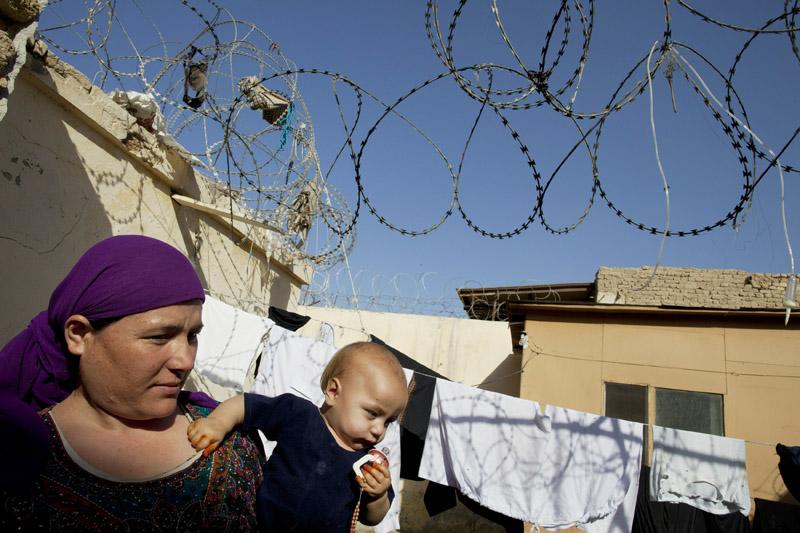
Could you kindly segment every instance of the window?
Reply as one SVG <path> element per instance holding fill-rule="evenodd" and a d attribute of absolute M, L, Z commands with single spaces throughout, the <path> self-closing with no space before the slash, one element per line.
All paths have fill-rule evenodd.
<path fill-rule="evenodd" d="M 716 435 L 724 435 L 724 419 L 723 396 L 719 394 L 650 387 L 646 385 L 639 385 L 605 382 L 605 412 L 606 416 L 647 424 L 653 422 L 660 426 Z"/>
<path fill-rule="evenodd" d="M 647 392 L 647 386 L 612 383 L 605 383 L 605 414 L 608 416 L 625 420 L 646 424 L 648 411 Z"/>
<path fill-rule="evenodd" d="M 657 388 L 655 392 L 656 400 L 656 424 L 661 426 L 710 434 L 717 435 L 724 435 L 723 406 L 723 397 L 719 394 L 696 392 Z"/>

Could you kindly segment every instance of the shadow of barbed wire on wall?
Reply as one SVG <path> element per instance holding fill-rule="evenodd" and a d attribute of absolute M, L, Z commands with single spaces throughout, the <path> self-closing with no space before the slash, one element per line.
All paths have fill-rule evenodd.
<path fill-rule="evenodd" d="M 16 333 L 25 327 L 30 318 L 47 307 L 51 292 L 63 278 L 86 249 L 100 240 L 112 235 L 113 213 L 97 192 L 101 178 L 84 159 L 87 148 L 79 141 L 86 140 L 88 144 L 103 144 L 107 142 L 101 135 L 63 108 L 29 80 L 28 76 L 50 77 L 46 70 L 39 68 L 35 74 L 24 74 L 17 79 L 18 90 L 11 95 L 7 114 L 0 123 L 0 253 L 4 270 L 0 283 L 6 311 L 0 321 L 0 345 L 4 344 Z"/>

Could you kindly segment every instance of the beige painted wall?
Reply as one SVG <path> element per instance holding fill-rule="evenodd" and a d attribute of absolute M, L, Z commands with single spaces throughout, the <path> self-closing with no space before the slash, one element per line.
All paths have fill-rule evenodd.
<path fill-rule="evenodd" d="M 604 381 L 723 394 L 725 435 L 746 440 L 747 466 L 751 496 L 772 500 L 795 501 L 786 491 L 777 468 L 778 459 L 773 446 L 778 442 L 794 445 L 800 443 L 800 344 L 800 325 L 795 321 L 785 329 L 780 318 L 769 324 L 727 319 L 628 318 L 591 316 L 577 317 L 529 315 L 524 327 L 530 341 L 522 360 L 529 361 L 521 378 L 520 397 L 604 415 Z"/>
<path fill-rule="evenodd" d="M 333 325 L 336 346 L 340 347 L 352 342 L 368 340 L 368 334 L 373 334 L 388 344 L 450 379 L 480 388 L 517 396 L 519 391 L 519 357 L 513 354 L 508 323 L 434 316 L 347 310 L 343 309 L 299 306 L 297 312 L 310 316 L 312 320 L 299 331 L 304 334 L 315 338 L 323 321 Z"/>
<path fill-rule="evenodd" d="M 0 123 L 0 264 L 4 270 L 0 282 L 4 303 L 0 316 L 0 345 L 4 344 L 40 310 L 46 308 L 50 293 L 82 253 L 95 242 L 112 235 L 129 233 L 150 235 L 174 245 L 191 259 L 206 288 L 218 297 L 248 310 L 265 312 L 270 303 L 288 309 L 297 299 L 300 287 L 310 276 L 310 269 L 304 264 L 293 265 L 276 252 L 268 262 L 262 246 L 267 234 L 236 222 L 232 228 L 226 221 L 175 203 L 170 196 L 175 192 L 209 203 L 228 205 L 229 201 L 173 150 L 166 150 L 125 111 L 70 66 L 60 62 L 49 67 L 31 58 L 21 72 L 5 118 Z"/>

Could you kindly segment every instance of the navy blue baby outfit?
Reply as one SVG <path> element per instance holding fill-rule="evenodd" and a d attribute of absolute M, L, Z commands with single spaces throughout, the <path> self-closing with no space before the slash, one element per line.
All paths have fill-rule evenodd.
<path fill-rule="evenodd" d="M 244 394 L 245 412 L 243 430 L 261 430 L 268 439 L 277 442 L 277 446 L 264 467 L 264 480 L 258 491 L 258 516 L 260 529 L 264 531 L 302 531 L 349 532 L 351 519 L 357 503 L 360 489 L 352 469 L 353 463 L 366 454 L 368 450 L 349 451 L 340 447 L 327 427 L 317 406 L 305 399 L 289 394 L 272 397 L 250 394 Z M 388 496 L 394 498 L 391 487 Z"/>

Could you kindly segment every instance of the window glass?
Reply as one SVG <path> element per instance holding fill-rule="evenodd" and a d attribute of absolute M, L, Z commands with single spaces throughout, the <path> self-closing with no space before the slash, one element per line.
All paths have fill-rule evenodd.
<path fill-rule="evenodd" d="M 612 417 L 645 424 L 647 423 L 647 386 L 615 383 L 605 383 L 605 415 Z"/>
<path fill-rule="evenodd" d="M 656 388 L 656 424 L 661 426 L 710 434 L 717 435 L 724 435 L 723 399 L 719 394 Z"/>

